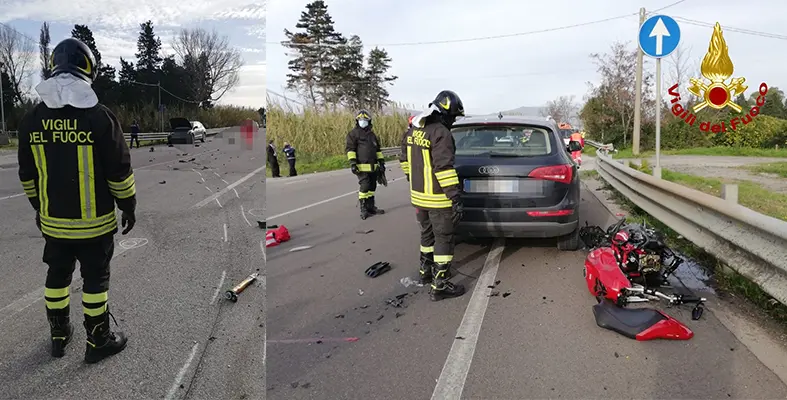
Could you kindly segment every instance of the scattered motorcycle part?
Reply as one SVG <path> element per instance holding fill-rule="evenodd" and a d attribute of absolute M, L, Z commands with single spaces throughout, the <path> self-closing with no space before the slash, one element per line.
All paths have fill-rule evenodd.
<path fill-rule="evenodd" d="M 381 275 L 386 272 L 390 271 L 391 268 L 389 263 L 380 261 L 374 264 L 365 270 L 365 274 L 371 278 L 375 278 Z"/>
<path fill-rule="evenodd" d="M 230 290 L 225 291 L 225 298 L 233 302 L 237 302 L 238 296 L 240 294 L 252 283 L 256 280 L 260 273 L 253 273 L 237 285 Z"/>

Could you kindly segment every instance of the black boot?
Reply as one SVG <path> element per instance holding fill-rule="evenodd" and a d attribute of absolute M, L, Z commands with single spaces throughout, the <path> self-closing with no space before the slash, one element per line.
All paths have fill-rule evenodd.
<path fill-rule="evenodd" d="M 116 354 L 124 350 L 127 344 L 127 339 L 122 332 L 113 332 L 109 326 L 109 322 L 111 314 L 108 311 L 101 316 L 93 317 L 85 316 L 85 320 L 84 325 L 87 332 L 87 339 L 85 357 L 85 362 L 90 364 L 98 362 L 108 357 Z"/>
<path fill-rule="evenodd" d="M 368 199 L 361 199 L 359 200 L 360 208 L 360 216 L 363 221 L 369 217 L 369 213 L 367 203 L 368 205 Z"/>
<path fill-rule="evenodd" d="M 65 356 L 65 348 L 72 338 L 73 329 L 70 320 L 70 308 L 67 307 L 63 309 L 53 310 L 47 309 L 47 317 L 50 325 L 51 341 L 51 355 L 58 358 Z"/>
<path fill-rule="evenodd" d="M 430 297 L 431 301 L 438 301 L 448 298 L 452 298 L 462 296 L 465 292 L 464 285 L 454 284 L 449 281 L 448 274 L 450 270 L 450 263 L 446 264 L 434 264 L 433 269 L 433 283 L 431 284 Z"/>
<path fill-rule="evenodd" d="M 425 253 L 421 252 L 420 255 L 420 262 L 419 273 L 420 279 L 419 283 L 422 285 L 426 285 L 432 283 L 433 279 L 433 274 L 432 269 L 434 265 L 433 257 L 433 253 Z"/>
<path fill-rule="evenodd" d="M 375 198 L 376 197 L 372 196 L 371 197 L 367 199 L 367 208 L 370 215 L 380 215 L 385 214 L 385 211 L 376 207 L 375 202 Z"/>

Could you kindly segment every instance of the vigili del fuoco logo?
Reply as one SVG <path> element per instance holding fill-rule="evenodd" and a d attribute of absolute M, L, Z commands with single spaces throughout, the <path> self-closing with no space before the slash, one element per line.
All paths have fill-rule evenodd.
<path fill-rule="evenodd" d="M 723 36 L 720 24 L 716 22 L 708 50 L 701 63 L 701 74 L 708 82 L 702 79 L 691 78 L 688 91 L 702 100 L 689 110 L 679 103 L 681 99 L 677 83 L 670 88 L 668 92 L 672 99 L 672 105 L 671 110 L 674 115 L 694 127 L 697 121 L 696 113 L 707 107 L 719 110 L 729 107 L 739 113 L 743 111 L 742 107 L 735 103 L 735 97 L 743 93 L 749 87 L 744 84 L 746 78 L 740 77 L 729 79 L 733 76 L 734 66 L 729 55 L 729 49 Z M 698 128 L 704 132 L 721 133 L 736 129 L 751 122 L 760 112 L 760 108 L 764 105 L 768 88 L 767 84 L 763 82 L 759 87 L 755 105 L 741 116 L 732 117 L 729 121 L 718 124 L 712 124 L 707 121 L 701 121 Z"/>

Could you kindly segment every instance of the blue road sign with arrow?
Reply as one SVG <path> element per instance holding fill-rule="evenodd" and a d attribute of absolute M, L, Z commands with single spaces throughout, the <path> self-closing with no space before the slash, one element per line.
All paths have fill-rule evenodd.
<path fill-rule="evenodd" d="M 645 55 L 655 58 L 660 58 L 665 57 L 672 53 L 679 45 L 681 35 L 679 25 L 673 18 L 663 15 L 655 15 L 646 20 L 640 27 L 638 39 L 639 45 Z"/>

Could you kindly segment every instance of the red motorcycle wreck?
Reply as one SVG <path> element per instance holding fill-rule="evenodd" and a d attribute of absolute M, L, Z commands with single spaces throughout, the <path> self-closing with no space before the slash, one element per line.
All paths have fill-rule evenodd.
<path fill-rule="evenodd" d="M 598 226 L 586 226 L 580 229 L 580 237 L 591 250 L 586 259 L 583 272 L 588 289 L 598 302 L 592 309 L 598 326 L 640 341 L 659 339 L 686 340 L 693 338 L 693 332 L 681 322 L 658 310 L 649 308 L 625 308 L 631 304 L 662 300 L 669 306 L 693 304 L 692 320 L 701 319 L 706 299 L 689 294 L 666 294 L 658 290 L 670 286 L 668 278 L 685 261 L 669 248 L 656 230 L 639 224 L 626 224 L 624 218 L 604 231 Z"/>

